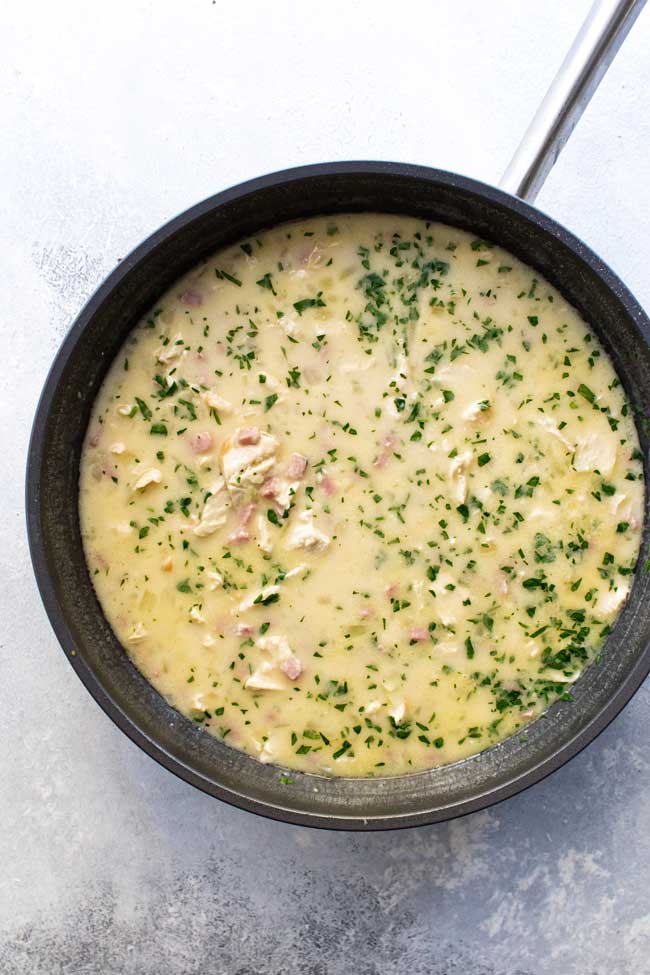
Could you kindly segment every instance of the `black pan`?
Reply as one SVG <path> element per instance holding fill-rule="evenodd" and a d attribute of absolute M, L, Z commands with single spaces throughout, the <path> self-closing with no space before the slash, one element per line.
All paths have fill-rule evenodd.
<path fill-rule="evenodd" d="M 131 328 L 175 279 L 212 252 L 280 222 L 313 215 L 355 211 L 384 211 L 442 221 L 494 241 L 543 274 L 580 312 L 593 327 L 611 358 L 638 417 L 650 395 L 650 322 L 627 288 L 589 248 L 550 218 L 514 196 L 471 179 L 423 167 L 389 163 L 355 162 L 308 166 L 254 179 L 204 201 L 163 226 L 123 261 L 86 305 L 63 343 L 47 379 L 37 411 L 29 451 L 27 479 L 27 512 L 30 547 L 40 592 L 53 627 L 70 662 L 94 698 L 124 732 L 159 763 L 207 793 L 248 810 L 289 822 L 341 829 L 375 829 L 410 826 L 442 820 L 480 809 L 519 791 L 554 771 L 593 739 L 619 712 L 650 671 L 650 576 L 637 569 L 630 596 L 597 664 L 592 665 L 576 683 L 573 703 L 558 703 L 528 728 L 525 743 L 516 736 L 466 760 L 442 768 L 394 778 L 346 779 L 283 772 L 227 747 L 172 709 L 131 663 L 101 612 L 85 563 L 77 509 L 80 452 L 93 401 L 110 364 Z M 648 457 L 649 437 L 644 423 L 637 424 L 644 459 Z M 648 492 L 640 566 L 648 555 Z M 529 181 L 538 175 L 541 155 L 539 160 L 526 174 Z M 630 12 L 638 3 L 613 4 Z M 615 25 L 619 42 L 624 29 L 622 20 Z M 565 129 L 554 139 L 555 154 Z M 604 68 L 596 64 L 587 81 Z"/>

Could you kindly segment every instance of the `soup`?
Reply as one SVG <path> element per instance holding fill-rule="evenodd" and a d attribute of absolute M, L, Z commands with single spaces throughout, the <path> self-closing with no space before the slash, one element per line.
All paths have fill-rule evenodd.
<path fill-rule="evenodd" d="M 383 213 L 322 217 L 276 227 L 220 252 L 177 282 L 130 334 L 98 393 L 84 446 L 80 479 L 80 518 L 88 566 L 104 613 L 133 662 L 169 702 L 211 734 L 267 763 L 328 775 L 393 776 L 456 761 L 521 731 L 560 697 L 570 705 L 572 683 L 597 655 L 628 594 L 640 543 L 643 495 L 642 465 L 633 418 L 610 360 L 582 317 L 543 278 L 502 249 L 451 227 Z"/>

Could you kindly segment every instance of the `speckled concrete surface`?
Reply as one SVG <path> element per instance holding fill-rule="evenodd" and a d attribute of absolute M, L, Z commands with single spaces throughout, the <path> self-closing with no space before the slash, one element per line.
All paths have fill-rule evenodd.
<path fill-rule="evenodd" d="M 450 824 L 395 834 L 331 835 L 264 821 L 210 800 L 156 766 L 110 724 L 78 682 L 50 632 L 31 574 L 23 525 L 22 478 L 30 422 L 48 365 L 74 313 L 120 256 L 169 216 L 224 186 L 274 168 L 332 158 L 395 158 L 439 165 L 495 181 L 587 8 L 589 1 L 432 0 L 399 5 L 341 0 L 301 6 L 288 0 L 227 4 L 220 0 L 117 0 L 102 4 L 8 0 L 0 14 L 4 54 L 0 60 L 3 288 L 1 421 L 3 484 L 0 608 L 0 971 L 5 975 L 222 975 L 646 975 L 650 970 L 650 692 L 645 686 L 611 729 L 567 767 L 526 794 L 491 810 Z M 650 10 L 640 20 L 539 199 L 540 205 L 588 240 L 650 307 Z"/>

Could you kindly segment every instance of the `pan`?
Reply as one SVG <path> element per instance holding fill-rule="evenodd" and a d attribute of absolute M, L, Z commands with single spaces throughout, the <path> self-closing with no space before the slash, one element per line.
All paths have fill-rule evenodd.
<path fill-rule="evenodd" d="M 598 334 L 639 418 L 650 395 L 650 322 L 628 289 L 586 245 L 531 204 L 540 186 L 643 5 L 644 0 L 601 0 L 591 11 L 498 188 L 458 175 L 420 166 L 380 162 L 330 163 L 288 170 L 248 181 L 194 206 L 158 230 L 121 262 L 83 309 L 65 339 L 48 376 L 36 413 L 28 455 L 26 497 L 29 542 L 35 573 L 45 607 L 66 656 L 93 697 L 121 730 L 160 764 L 208 794 L 248 810 L 288 822 L 327 828 L 369 830 L 412 826 L 444 820 L 484 808 L 535 783 L 573 757 L 617 715 L 650 671 L 650 575 L 637 568 L 631 594 L 599 658 L 575 684 L 573 703 L 557 703 L 527 729 L 527 741 L 515 736 L 464 761 L 411 775 L 368 779 L 330 778 L 294 772 L 288 774 L 230 748 L 172 709 L 131 663 L 101 612 L 85 563 L 77 508 L 80 452 L 93 401 L 113 359 L 131 328 L 172 282 L 211 252 L 284 221 L 337 212 L 382 211 L 441 221 L 497 243 L 543 274 L 577 309 Z M 649 537 L 648 491 L 639 567 L 646 563 Z M 646 467 L 649 441 L 645 423 L 637 425 Z"/>

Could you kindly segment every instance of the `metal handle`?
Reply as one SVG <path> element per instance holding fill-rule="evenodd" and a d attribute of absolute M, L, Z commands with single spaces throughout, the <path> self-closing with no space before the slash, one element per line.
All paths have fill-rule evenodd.
<path fill-rule="evenodd" d="M 499 184 L 501 188 L 523 199 L 533 202 L 595 91 L 647 0 L 596 0 L 509 164 Z"/>

